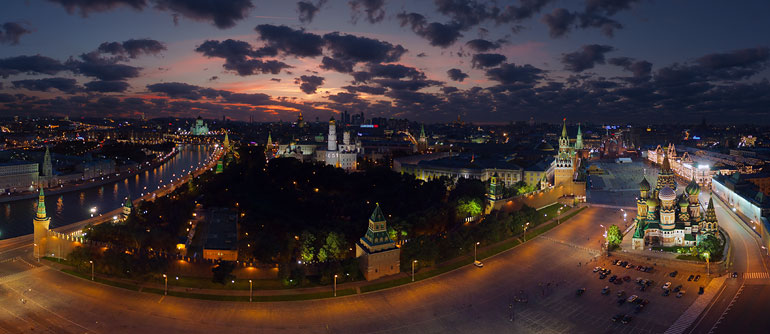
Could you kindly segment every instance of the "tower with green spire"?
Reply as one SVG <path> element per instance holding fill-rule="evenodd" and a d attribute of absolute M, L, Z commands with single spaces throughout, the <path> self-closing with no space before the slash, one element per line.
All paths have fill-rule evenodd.
<path fill-rule="evenodd" d="M 133 205 L 130 195 L 126 198 L 126 200 L 123 206 L 122 213 L 122 218 L 125 219 L 130 215 L 132 211 L 134 206 Z"/>
<path fill-rule="evenodd" d="M 575 147 L 576 150 L 580 150 L 584 148 L 583 144 L 583 140 L 582 135 L 580 124 L 578 124 L 578 129 L 576 138 Z"/>
<path fill-rule="evenodd" d="M 559 151 L 555 161 L 554 176 L 554 186 L 558 186 L 562 184 L 566 184 L 572 182 L 574 175 L 574 164 L 572 151 L 569 145 L 569 140 L 566 128 L 566 117 L 564 120 L 561 137 L 559 139 Z"/>
<path fill-rule="evenodd" d="M 362 272 L 367 280 L 373 280 L 384 276 L 396 274 L 400 273 L 400 250 L 389 236 L 385 217 L 378 202 L 368 221 L 368 227 L 364 236 L 360 238 L 356 245 L 356 256 L 359 260 L 360 268 Z"/>
<path fill-rule="evenodd" d="M 42 187 L 41 186 L 38 199 L 36 215 L 33 219 L 34 231 L 34 244 L 33 252 L 35 257 L 38 258 L 45 254 L 47 239 L 51 218 L 47 216 L 45 204 L 45 195 Z"/>
<path fill-rule="evenodd" d="M 421 128 L 418 140 L 418 150 L 422 152 L 426 151 L 428 147 L 427 137 L 424 130 L 424 125 L 421 124 Z"/>
<path fill-rule="evenodd" d="M 50 152 L 48 147 L 46 147 L 46 152 L 45 150 L 44 158 L 41 170 L 41 175 L 45 178 L 50 178 L 52 175 L 52 164 L 51 159 Z"/>
<path fill-rule="evenodd" d="M 226 152 L 229 152 L 230 150 L 230 143 L 228 135 L 228 134 L 226 131 L 223 143 L 223 147 Z"/>
<path fill-rule="evenodd" d="M 702 229 L 704 233 L 712 232 L 718 230 L 718 224 L 714 206 L 713 201 L 713 195 L 709 199 L 709 200 L 705 215 L 705 219 L 702 225 Z"/>
<path fill-rule="evenodd" d="M 223 162 L 221 159 L 217 161 L 216 169 L 215 170 L 215 174 L 221 174 L 223 171 Z"/>

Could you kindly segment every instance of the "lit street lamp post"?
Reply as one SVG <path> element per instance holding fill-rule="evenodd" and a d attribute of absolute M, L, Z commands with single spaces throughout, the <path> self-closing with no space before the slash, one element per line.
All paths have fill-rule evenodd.
<path fill-rule="evenodd" d="M 252 302 L 252 301 L 253 292 L 252 294 L 253 289 L 252 291 L 253 284 L 252 286 L 252 281 L 250 278 L 249 282 L 250 286 L 250 294 L 249 301 Z"/>
<path fill-rule="evenodd" d="M 91 265 L 91 280 L 94 281 L 94 264 L 92 260 L 89 261 L 89 262 Z"/>
<path fill-rule="evenodd" d="M 416 281 L 415 280 L 415 265 L 417 262 L 417 260 L 413 260 L 412 265 L 412 282 Z"/>
<path fill-rule="evenodd" d="M 706 252 L 702 254 L 705 258 L 707 263 L 707 276 L 710 276 L 710 256 L 709 252 Z"/>
<path fill-rule="evenodd" d="M 525 225 L 521 225 L 523 226 L 523 234 L 524 232 L 523 236 L 525 242 L 526 240 L 526 232 L 530 223 L 531 222 L 527 222 Z"/>
<path fill-rule="evenodd" d="M 476 242 L 474 245 L 474 264 L 477 260 L 477 247 L 480 243 L 481 242 Z"/>
<path fill-rule="evenodd" d="M 336 273 L 334 276 L 334 294 L 335 298 L 337 296 L 337 292 L 336 285 L 338 275 Z"/>
<path fill-rule="evenodd" d="M 167 295 L 167 286 L 168 278 L 166 274 L 163 274 L 164 280 L 164 295 Z"/>

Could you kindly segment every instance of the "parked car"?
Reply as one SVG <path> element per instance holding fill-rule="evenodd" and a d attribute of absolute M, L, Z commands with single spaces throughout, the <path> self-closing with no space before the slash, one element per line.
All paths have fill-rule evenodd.
<path fill-rule="evenodd" d="M 662 289 L 669 289 L 671 287 L 672 283 L 670 282 L 666 282 L 662 287 Z"/>
<path fill-rule="evenodd" d="M 667 290 L 667 289 L 663 291 L 662 296 L 669 296 L 670 292 L 670 290 Z"/>
<path fill-rule="evenodd" d="M 645 306 L 643 304 L 639 304 L 635 307 L 635 311 L 633 312 L 637 313 L 641 312 L 644 308 Z"/>
<path fill-rule="evenodd" d="M 676 277 L 678 273 L 678 271 L 674 271 L 670 273 L 669 276 L 672 277 Z"/>
<path fill-rule="evenodd" d="M 627 269 L 629 269 L 633 267 L 631 264 L 628 264 L 624 267 Z"/>
<path fill-rule="evenodd" d="M 576 293 L 577 296 L 581 296 L 586 290 L 585 288 L 581 288 L 577 290 Z"/>
<path fill-rule="evenodd" d="M 627 295 L 626 294 L 624 290 L 622 290 L 617 293 L 617 297 L 623 298 Z"/>
<path fill-rule="evenodd" d="M 641 290 L 642 292 L 645 291 L 647 286 L 646 285 L 642 285 L 638 288 L 640 292 Z"/>
<path fill-rule="evenodd" d="M 594 273 L 598 272 L 601 268 L 597 266 L 597 268 L 596 266 L 593 270 Z"/>
<path fill-rule="evenodd" d="M 732 274 L 732 278 L 736 278 L 738 277 L 738 273 L 737 272 L 733 272 Z"/>
<path fill-rule="evenodd" d="M 629 323 L 633 318 L 629 315 L 625 315 L 621 320 L 622 323 L 625 324 Z"/>
<path fill-rule="evenodd" d="M 617 278 L 613 283 L 613 284 L 618 285 L 622 284 L 623 282 L 623 280 L 619 278 Z"/>
<path fill-rule="evenodd" d="M 694 281 L 696 282 L 700 279 L 701 275 L 699 275 L 699 274 L 695 276 Z"/>
<path fill-rule="evenodd" d="M 613 282 L 617 279 L 617 275 L 612 275 L 614 276 L 610 277 L 609 282 Z"/>
<path fill-rule="evenodd" d="M 648 266 L 646 267 L 645 267 L 643 271 L 645 272 L 649 272 L 648 273 L 653 271 L 653 267 L 649 266 Z"/>
<path fill-rule="evenodd" d="M 674 288 L 674 292 L 678 292 L 682 289 L 682 285 L 679 285 Z"/>
<path fill-rule="evenodd" d="M 640 303 L 641 305 L 645 305 L 645 307 L 648 303 L 649 305 L 649 300 L 647 299 L 643 299 Z"/>
<path fill-rule="evenodd" d="M 605 279 L 607 275 L 603 273 L 599 275 L 599 279 Z"/>
<path fill-rule="evenodd" d="M 647 283 L 646 281 L 645 285 L 650 286 L 654 285 L 655 283 L 655 281 L 653 280 L 647 280 Z"/>
<path fill-rule="evenodd" d="M 483 267 L 483 263 L 480 261 L 476 260 L 475 262 L 474 260 L 474 265 L 477 267 L 481 268 Z"/>
<path fill-rule="evenodd" d="M 690 275 L 687 280 L 690 281 L 692 281 L 694 279 L 694 275 Z"/>
<path fill-rule="evenodd" d="M 627 302 L 634 302 L 637 298 L 638 300 L 638 296 L 637 295 L 634 295 L 630 296 L 627 300 Z"/>
<path fill-rule="evenodd" d="M 680 298 L 685 295 L 686 291 L 685 290 L 681 290 L 677 293 L 676 297 L 679 298 Z"/>
<path fill-rule="evenodd" d="M 699 294 L 701 294 L 701 296 L 704 292 L 704 287 L 700 286 L 702 287 L 699 287 L 698 295 Z"/>
<path fill-rule="evenodd" d="M 605 286 L 601 291 L 602 296 L 603 295 L 605 295 L 609 294 L 610 290 L 609 286 Z"/>
<path fill-rule="evenodd" d="M 614 315 L 611 319 L 613 322 L 617 322 L 621 320 L 624 316 L 624 314 L 618 314 Z"/>
<path fill-rule="evenodd" d="M 618 299 L 617 303 L 619 306 L 624 304 L 626 301 L 626 299 L 625 298 L 622 298 Z"/>

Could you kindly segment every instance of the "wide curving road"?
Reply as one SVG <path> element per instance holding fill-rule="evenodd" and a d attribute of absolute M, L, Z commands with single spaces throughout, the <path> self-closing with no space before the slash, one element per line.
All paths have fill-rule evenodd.
<path fill-rule="evenodd" d="M 487 333 L 510 332 L 545 333 L 653 333 L 664 331 L 693 300 L 694 296 L 678 299 L 664 299 L 655 292 L 643 297 L 652 299 L 650 307 L 626 325 L 609 321 L 618 312 L 630 312 L 630 306 L 617 307 L 614 297 L 600 295 L 599 291 L 607 282 L 598 280 L 591 270 L 597 261 L 586 264 L 598 254 L 603 229 L 599 225 L 623 220 L 617 209 L 589 208 L 547 233 L 511 250 L 485 260 L 484 268 L 469 266 L 426 280 L 382 291 L 330 299 L 295 302 L 255 303 L 218 302 L 170 297 L 132 291 L 106 286 L 70 276 L 30 261 L 27 248 L 12 261 L 0 263 L 0 268 L 9 268 L 0 280 L 0 332 L 101 333 L 277 333 Z M 513 295 L 523 290 L 527 296 L 528 303 L 513 303 Z M 587 288 L 586 295 L 579 297 L 575 296 L 576 288 Z M 666 270 L 660 267 L 655 275 L 663 276 Z M 625 284 L 611 289 L 631 288 L 631 284 Z M 612 268 L 620 274 L 628 269 Z M 645 275 L 629 269 L 634 276 Z"/>

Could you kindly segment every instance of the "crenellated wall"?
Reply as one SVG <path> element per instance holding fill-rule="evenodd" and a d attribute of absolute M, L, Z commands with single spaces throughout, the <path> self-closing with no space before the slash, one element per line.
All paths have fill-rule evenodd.
<path fill-rule="evenodd" d="M 586 194 L 586 186 L 585 182 L 570 182 L 559 185 L 548 187 L 548 188 L 517 196 L 503 199 L 492 202 L 488 207 L 487 213 L 493 210 L 503 210 L 507 212 L 516 211 L 525 205 L 537 209 L 559 202 L 560 198 L 567 196 L 574 196 L 578 198 L 584 198 Z"/>

